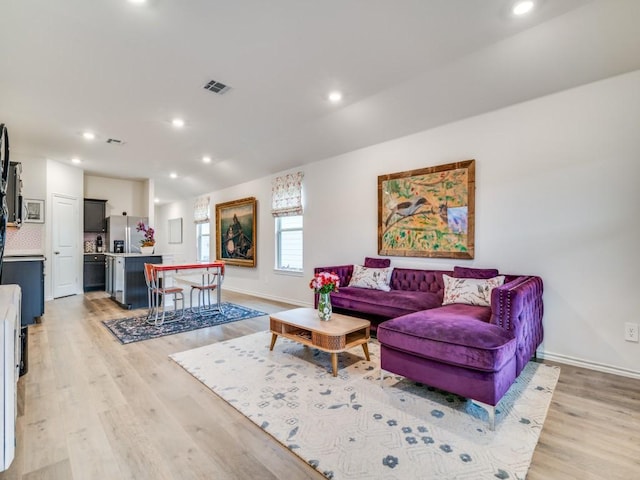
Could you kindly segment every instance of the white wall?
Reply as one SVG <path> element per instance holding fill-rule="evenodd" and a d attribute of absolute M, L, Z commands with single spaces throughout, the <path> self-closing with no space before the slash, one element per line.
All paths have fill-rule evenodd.
<path fill-rule="evenodd" d="M 330 231 L 342 231 L 346 234 L 323 243 L 341 260 L 376 249 L 375 175 L 473 158 L 477 159 L 476 234 L 476 257 L 474 261 L 393 259 L 393 265 L 413 264 L 426 266 L 464 264 L 499 268 L 501 272 L 539 274 L 545 282 L 545 355 L 564 361 L 583 361 L 601 368 L 611 366 L 639 374 L 640 344 L 623 341 L 624 321 L 640 321 L 640 299 L 633 291 L 633 273 L 640 264 L 640 255 L 632 248 L 640 233 L 636 218 L 640 195 L 636 184 L 640 175 L 640 143 L 636 128 L 640 123 L 640 71 L 539 99 L 390 142 L 325 162 L 319 174 L 334 170 L 342 172 L 332 184 L 333 195 L 320 202 L 311 202 L 307 214 L 315 219 L 304 234 L 321 235 L 315 211 L 323 204 L 322 221 L 334 223 Z M 363 199 L 333 222 L 325 212 L 339 210 L 341 205 L 353 198 Z M 309 174 L 317 181 L 309 182 L 309 196 L 313 199 L 319 186 L 318 176 Z M 348 218 L 358 218 L 357 228 L 350 227 Z M 316 264 L 322 264 L 323 253 L 318 252 Z"/>
<path fill-rule="evenodd" d="M 175 263 L 184 262 L 191 262 L 196 260 L 196 240 L 192 201 L 184 201 L 155 208 L 155 223 L 151 224 L 156 230 L 156 247 L 155 252 L 170 255 Z M 182 217 L 183 236 L 182 234 L 182 243 L 178 244 L 172 244 L 168 243 L 168 220 Z"/>
<path fill-rule="evenodd" d="M 46 174 L 47 162 L 43 159 L 34 159 L 30 158 L 23 161 L 12 154 L 12 161 L 20 161 L 22 165 L 22 169 L 23 189 L 22 193 L 25 198 L 36 199 L 45 199 L 46 195 Z"/>
<path fill-rule="evenodd" d="M 271 176 L 211 194 L 212 205 L 253 195 L 258 198 L 257 269 L 228 267 L 225 288 L 307 305 L 313 300 L 308 285 L 314 267 L 360 262 L 377 252 L 377 175 L 476 158 L 476 256 L 474 260 L 391 258 L 394 266 L 449 268 L 456 264 L 499 268 L 501 272 L 540 275 L 545 282 L 544 357 L 640 377 L 640 344 L 623 341 L 624 321 L 640 322 L 640 297 L 635 291 L 635 273 L 640 265 L 637 243 L 640 233 L 637 217 L 640 195 L 637 183 L 640 178 L 640 71 L 552 95 L 329 159 L 303 167 L 305 202 L 304 247 L 304 277 L 274 274 L 274 227 L 270 212 Z M 178 212 L 164 213 L 169 207 L 162 208 L 165 220 Z M 195 240 L 187 246 L 195 257 Z M 180 206 L 183 215 L 193 204 Z"/>
<path fill-rule="evenodd" d="M 84 197 L 107 200 L 106 209 L 106 216 L 120 216 L 125 212 L 131 216 L 149 217 L 148 186 L 148 182 L 144 181 L 117 179 L 106 177 L 84 175 Z"/>

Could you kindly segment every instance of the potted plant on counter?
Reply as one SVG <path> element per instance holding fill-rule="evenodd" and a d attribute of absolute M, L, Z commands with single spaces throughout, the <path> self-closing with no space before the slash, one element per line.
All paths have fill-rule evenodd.
<path fill-rule="evenodd" d="M 144 239 L 141 240 L 141 253 L 146 255 L 153 254 L 154 250 L 155 242 L 154 234 L 156 233 L 152 227 L 147 227 L 142 221 L 138 223 L 136 229 L 139 233 L 140 231 L 144 232 Z"/>

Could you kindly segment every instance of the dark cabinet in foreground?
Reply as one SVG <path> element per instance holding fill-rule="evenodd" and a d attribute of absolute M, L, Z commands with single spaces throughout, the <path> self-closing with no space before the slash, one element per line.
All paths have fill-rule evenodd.
<path fill-rule="evenodd" d="M 21 310 L 22 327 L 36 323 L 36 319 L 44 314 L 44 257 L 39 256 L 27 257 L 17 257 L 5 256 L 3 260 L 1 282 L 3 285 L 16 284 L 20 286 L 22 291 L 22 312 Z"/>
<path fill-rule="evenodd" d="M 21 336 L 21 356 L 19 365 L 20 375 L 24 375 L 28 370 L 28 326 L 35 323 L 44 313 L 44 256 L 5 256 L 2 265 L 1 284 L 6 285 L 19 285 L 21 289 Z"/>
<path fill-rule="evenodd" d="M 105 254 L 84 254 L 83 281 L 83 287 L 84 291 L 105 290 Z"/>

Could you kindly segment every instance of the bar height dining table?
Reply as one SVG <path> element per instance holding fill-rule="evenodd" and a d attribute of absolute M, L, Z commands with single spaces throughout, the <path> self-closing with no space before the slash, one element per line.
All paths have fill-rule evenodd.
<path fill-rule="evenodd" d="M 207 280 L 212 274 L 215 275 L 216 295 L 216 303 L 215 308 L 221 311 L 221 293 L 222 281 L 224 276 L 225 264 L 223 261 L 214 261 L 212 262 L 200 262 L 172 264 L 153 264 L 151 267 L 154 277 L 157 279 L 163 278 L 163 283 L 166 284 L 166 280 L 171 274 L 180 273 L 190 270 L 201 271 L 202 275 L 202 282 L 200 286 L 207 286 Z M 159 289 L 155 289 L 155 306 L 159 305 L 160 297 Z M 155 310 L 155 325 L 161 325 L 163 321 L 158 322 L 159 310 L 157 307 Z M 150 309 L 153 307 L 150 305 Z"/>

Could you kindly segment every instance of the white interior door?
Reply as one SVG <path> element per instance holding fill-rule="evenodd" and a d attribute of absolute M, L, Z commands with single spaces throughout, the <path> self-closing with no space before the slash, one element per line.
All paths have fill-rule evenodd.
<path fill-rule="evenodd" d="M 53 263 L 52 267 L 53 289 L 53 297 L 57 298 L 76 294 L 79 290 L 78 283 L 78 236 L 79 226 L 78 203 L 77 198 L 54 195 L 52 205 L 52 235 Z"/>

